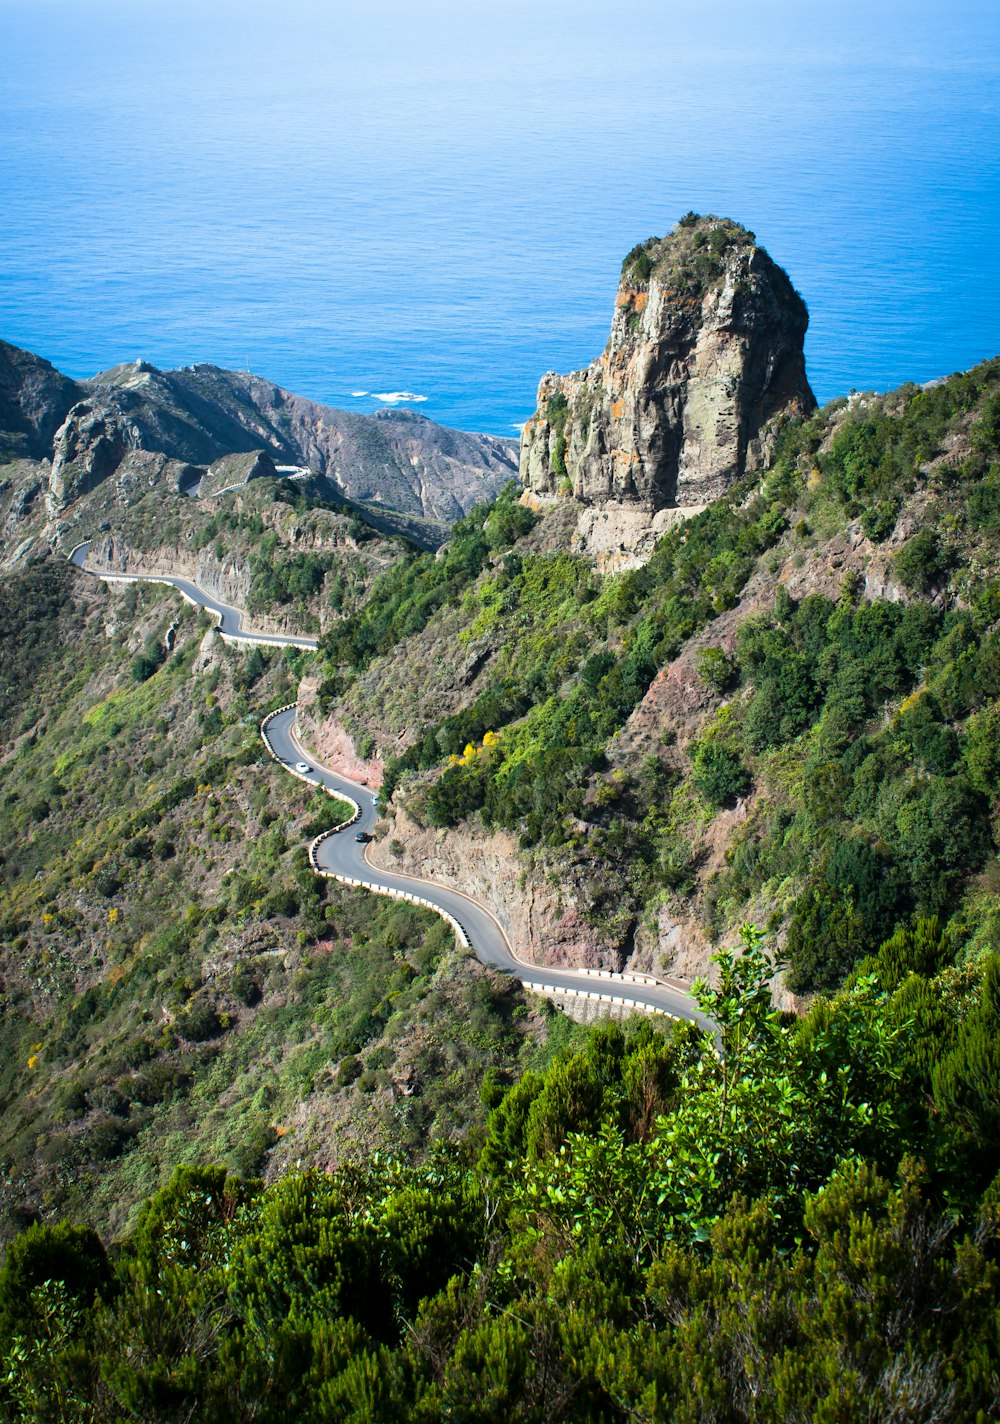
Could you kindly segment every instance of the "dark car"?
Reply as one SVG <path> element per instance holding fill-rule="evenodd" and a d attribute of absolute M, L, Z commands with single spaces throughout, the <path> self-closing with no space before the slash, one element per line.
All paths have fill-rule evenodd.
<path fill-rule="evenodd" d="M 355 837 L 356 842 L 365 843 L 372 841 L 373 837 L 370 833 L 364 832 L 358 832 Z"/>

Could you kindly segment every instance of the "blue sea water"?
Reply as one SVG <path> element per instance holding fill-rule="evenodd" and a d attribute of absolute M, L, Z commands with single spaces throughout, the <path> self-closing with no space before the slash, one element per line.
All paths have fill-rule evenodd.
<path fill-rule="evenodd" d="M 633 243 L 666 230 L 688 209 L 729 215 L 751 227 L 802 292 L 809 306 L 808 369 L 819 398 L 942 375 L 1000 352 L 1000 11 L 995 0 L 866 0 L 792 5 L 785 0 L 651 0 L 622 8 L 587 0 L 484 4 L 477 0 L 282 0 L 86 0 L 0 0 L 0 336 L 36 351 L 77 377 L 140 355 L 164 367 L 204 361 L 256 370 L 292 390 L 347 409 L 370 410 L 399 398 L 444 423 L 510 435 L 531 411 L 540 374 L 584 366 L 605 343 L 620 262 Z"/>

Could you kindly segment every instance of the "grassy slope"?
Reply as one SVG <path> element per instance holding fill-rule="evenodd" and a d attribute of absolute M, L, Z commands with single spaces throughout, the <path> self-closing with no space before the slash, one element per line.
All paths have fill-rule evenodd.
<path fill-rule="evenodd" d="M 345 890 L 310 874 L 303 854 L 307 837 L 337 817 L 335 804 L 280 774 L 265 757 L 256 728 L 261 713 L 289 698 L 304 664 L 298 656 L 265 658 L 202 643 L 207 624 L 163 589 L 129 587 L 111 593 L 45 559 L 0 585 L 3 602 L 0 797 L 2 983 L 2 1215 L 6 1230 L 34 1213 L 70 1212 L 116 1231 L 177 1161 L 221 1160 L 240 1172 L 278 1171 L 289 1161 L 337 1162 L 380 1144 L 420 1153 L 436 1138 L 467 1132 L 481 1114 L 477 1087 L 486 1068 L 504 1081 L 546 1036 L 545 1021 L 533 1021 L 521 996 L 457 952 L 443 924 L 430 914 Z M 147 680 L 136 682 L 136 658 L 159 646 L 169 623 L 180 617 L 176 649 Z"/>
<path fill-rule="evenodd" d="M 654 913 L 687 914 L 720 938 L 749 913 L 779 930 L 803 986 L 833 982 L 913 912 L 951 916 L 950 955 L 974 954 L 992 940 L 997 904 L 990 841 L 996 795 L 994 625 L 997 615 L 997 363 L 927 393 L 907 390 L 848 410 L 840 402 L 783 435 L 771 471 L 667 537 L 646 569 L 603 580 L 553 541 L 511 497 L 462 523 L 444 556 L 392 554 L 359 572 L 347 616 L 326 638 L 325 701 L 392 753 L 388 784 L 405 783 L 412 813 L 439 826 L 462 820 L 517 827 L 529 862 L 581 894 L 597 937 L 621 944 Z M 474 1086 L 486 1067 L 511 1075 L 539 1036 L 518 996 L 491 994 L 484 971 L 455 958 L 435 921 L 315 882 L 305 867 L 301 842 L 325 812 L 264 765 L 255 727 L 261 711 L 290 696 L 305 663 L 198 648 L 204 627 L 184 608 L 173 656 L 157 652 L 179 605 L 156 589 L 103 592 L 44 561 L 5 583 L 0 716 L 12 745 L 2 772 L 6 1212 L 92 1207 L 116 1225 L 174 1159 L 219 1157 L 246 1171 L 299 1159 L 332 1162 L 381 1142 L 411 1148 L 478 1120 Z M 258 518 L 301 552 L 303 523 L 324 513 L 276 507 L 262 486 L 222 520 L 181 503 L 181 541 L 253 546 Z M 859 573 L 904 602 L 884 608 L 864 598 Z M 150 538 L 149 521 L 125 511 L 135 546 Z"/>
<path fill-rule="evenodd" d="M 3 729 L 16 745 L 3 766 L 5 1123 L 8 1224 L 29 1205 L 87 1213 L 114 1231 L 173 1158 L 219 1155 L 241 1170 L 268 1161 L 270 1186 L 183 1174 L 152 1202 L 109 1266 L 94 1241 L 65 1231 L 24 1235 L 0 1270 L 0 1345 L 11 1345 L 0 1405 L 13 1418 L 122 1417 L 362 1419 L 665 1419 L 991 1419 L 997 1414 L 998 969 L 992 911 L 991 832 L 1000 785 L 997 531 L 1000 527 L 1000 407 L 993 368 L 925 397 L 911 391 L 847 414 L 834 408 L 787 435 L 768 478 L 666 540 L 647 570 L 599 584 L 583 566 L 493 516 L 468 523 L 445 560 L 407 562 L 380 584 L 378 601 L 329 641 L 326 697 L 357 709 L 407 661 L 456 643 L 468 661 L 448 716 L 398 730 L 410 764 L 394 767 L 427 818 L 514 821 L 531 853 L 594 872 L 613 858 L 637 905 L 694 891 L 717 922 L 750 904 L 810 928 L 806 943 L 845 951 L 832 976 L 876 941 L 885 885 L 919 909 L 957 910 L 949 929 L 923 917 L 866 958 L 845 989 L 798 1020 L 771 1012 L 768 962 L 750 933 L 744 955 L 722 956 L 722 989 L 705 1000 L 722 1026 L 724 1054 L 686 1027 L 602 1029 L 500 1098 L 495 1080 L 557 1050 L 560 1032 L 535 1048 L 517 994 L 499 998 L 477 966 L 449 957 L 441 928 L 413 911 L 345 895 L 305 875 L 299 844 L 323 811 L 262 763 L 252 723 L 304 668 L 299 657 L 261 667 L 201 644 L 195 615 L 184 613 L 176 655 L 138 684 L 132 654 L 157 642 L 175 608 L 154 590 L 70 589 L 67 570 L 40 565 L 2 587 Z M 328 1164 L 383 1139 L 420 1157 L 426 1141 L 478 1125 L 471 1089 L 481 1078 L 491 1107 L 480 1154 L 433 1153 L 415 1168 L 371 1158 L 356 1172 L 279 1175 L 290 1159 Z M 710 890 L 699 859 L 711 834 L 730 851 Z"/>

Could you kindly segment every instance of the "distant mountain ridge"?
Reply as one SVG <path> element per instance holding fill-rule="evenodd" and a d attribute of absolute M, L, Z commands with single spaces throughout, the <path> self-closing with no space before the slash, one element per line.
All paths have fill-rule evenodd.
<path fill-rule="evenodd" d="M 297 396 L 257 376 L 204 364 L 166 373 L 142 360 L 120 365 L 85 381 L 70 380 L 38 356 L 0 341 L 0 460 L 52 460 L 47 501 L 49 518 L 56 519 L 70 503 L 137 460 L 145 470 L 149 455 L 163 456 L 180 488 L 196 489 L 209 466 L 228 455 L 263 451 L 277 464 L 311 467 L 349 501 L 395 512 L 437 526 L 440 533 L 480 501 L 493 498 L 517 472 L 517 444 L 494 437 L 451 430 L 405 408 L 366 416 L 337 410 Z"/>

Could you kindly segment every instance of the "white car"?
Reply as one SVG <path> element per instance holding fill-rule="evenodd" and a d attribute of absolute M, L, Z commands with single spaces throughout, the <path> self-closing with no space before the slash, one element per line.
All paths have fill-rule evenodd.
<path fill-rule="evenodd" d="M 302 774 L 306 774 L 310 773 L 312 769 L 308 763 L 304 762 L 299 762 L 295 764 L 294 770 Z"/>

